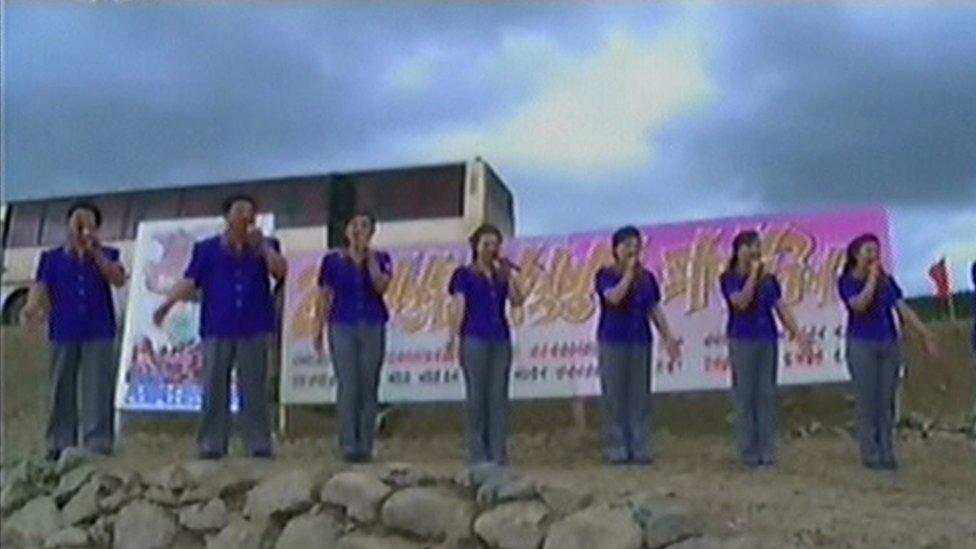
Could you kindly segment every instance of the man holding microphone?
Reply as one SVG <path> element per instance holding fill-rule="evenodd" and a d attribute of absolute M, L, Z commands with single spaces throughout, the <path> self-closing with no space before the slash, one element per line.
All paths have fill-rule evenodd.
<path fill-rule="evenodd" d="M 21 320 L 30 326 L 39 326 L 50 311 L 49 336 L 51 344 L 51 392 L 48 423 L 46 432 L 47 460 L 57 460 L 63 450 L 78 443 L 78 410 L 77 393 L 79 370 L 81 378 L 81 423 L 83 444 L 87 450 L 101 454 L 111 454 L 114 445 L 113 391 L 116 373 L 113 351 L 116 324 L 111 286 L 120 287 L 125 284 L 127 275 L 119 260 L 119 249 L 101 245 L 98 235 L 102 215 L 96 205 L 88 202 L 75 202 L 67 212 L 68 233 L 65 244 L 42 252 L 38 266 L 35 283 L 30 290 Z"/>
<path fill-rule="evenodd" d="M 285 278 L 287 266 L 276 240 L 266 238 L 255 225 L 257 204 L 249 195 L 234 195 L 225 200 L 223 208 L 227 228 L 223 233 L 196 243 L 183 279 L 174 286 L 166 300 L 154 313 L 154 322 L 160 326 L 171 308 L 178 302 L 192 299 L 198 289 L 201 293 L 201 317 L 200 328 L 203 351 L 203 415 L 198 436 L 199 455 L 204 459 L 219 459 L 227 455 L 230 423 L 229 399 L 231 371 L 236 365 L 241 393 L 241 421 L 246 449 L 253 458 L 269 458 L 273 456 L 266 400 L 267 348 L 275 326 L 275 312 L 269 275 L 279 280 Z"/>

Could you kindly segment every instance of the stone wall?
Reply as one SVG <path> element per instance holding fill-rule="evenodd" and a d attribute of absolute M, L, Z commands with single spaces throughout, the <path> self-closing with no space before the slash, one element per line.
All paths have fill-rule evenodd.
<path fill-rule="evenodd" d="M 543 484 L 513 470 L 488 465 L 465 468 L 451 478 L 405 464 L 394 464 L 328 474 L 301 469 L 284 470 L 274 467 L 231 468 L 222 463 L 197 461 L 171 465 L 147 476 L 97 467 L 82 455 L 68 451 L 56 465 L 32 459 L 2 471 L 2 547 L 88 547 L 128 549 L 185 548 L 232 549 L 338 548 L 343 549 L 499 548 L 504 549 L 605 549 L 757 547 L 745 540 L 724 541 L 706 536 L 703 522 L 674 499 L 653 494 L 631 494 L 612 501 L 602 501 L 568 487 Z"/>

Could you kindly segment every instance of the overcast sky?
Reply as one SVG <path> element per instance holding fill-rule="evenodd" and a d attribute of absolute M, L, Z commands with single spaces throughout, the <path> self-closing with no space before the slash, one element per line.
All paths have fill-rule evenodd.
<path fill-rule="evenodd" d="M 194 6 L 34 5 L 7 2 L 4 15 L 4 193 L 11 200 L 113 190 L 450 161 L 481 155 L 494 166 L 516 195 L 518 233 L 531 235 L 733 215 L 807 212 L 881 204 L 891 211 L 898 276 L 912 294 L 929 290 L 925 269 L 942 252 L 957 258 L 956 278 L 965 281 L 963 263 L 976 252 L 976 5 L 798 5 L 482 4 L 456 5 L 397 3 Z"/>

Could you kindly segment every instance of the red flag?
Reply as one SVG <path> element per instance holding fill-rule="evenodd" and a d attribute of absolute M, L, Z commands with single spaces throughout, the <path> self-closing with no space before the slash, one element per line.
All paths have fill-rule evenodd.
<path fill-rule="evenodd" d="M 949 274 L 946 259 L 943 257 L 936 263 L 931 266 L 928 273 L 935 286 L 937 296 L 944 301 L 949 301 L 951 294 L 951 290 L 949 278 Z"/>

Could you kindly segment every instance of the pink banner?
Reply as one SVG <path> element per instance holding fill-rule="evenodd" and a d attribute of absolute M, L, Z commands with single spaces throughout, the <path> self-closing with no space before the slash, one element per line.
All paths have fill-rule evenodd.
<path fill-rule="evenodd" d="M 882 239 L 884 256 L 890 266 L 887 217 L 883 209 L 821 215 L 735 219 L 643 227 L 645 266 L 655 273 L 662 290 L 664 311 L 682 345 L 682 360 L 671 363 L 657 347 L 653 354 L 653 391 L 666 392 L 728 388 L 729 376 L 724 328 L 727 314 L 717 281 L 727 262 L 733 237 L 741 230 L 759 230 L 765 255 L 772 257 L 786 300 L 815 342 L 813 356 L 800 356 L 792 343 L 781 343 L 780 384 L 839 382 L 847 377 L 842 350 L 844 313 L 836 294 L 836 279 L 847 243 L 862 232 L 873 232 Z M 595 336 L 598 304 L 592 289 L 595 271 L 610 262 L 609 232 L 517 239 L 505 243 L 505 253 L 517 263 L 532 289 L 525 306 L 509 310 L 515 348 L 511 388 L 514 398 L 544 398 L 599 394 Z M 380 392 L 384 402 L 458 400 L 464 397 L 463 380 L 455 362 L 443 351 L 447 340 L 448 284 L 452 271 L 470 256 L 466 245 L 422 246 L 390 250 L 394 263 L 394 278 L 386 299 L 392 315 Z M 285 403 L 333 402 L 335 381 L 327 357 L 319 361 L 311 350 L 311 315 L 320 253 L 290 255 L 290 273 L 287 285 L 283 359 L 282 396 Z"/>

